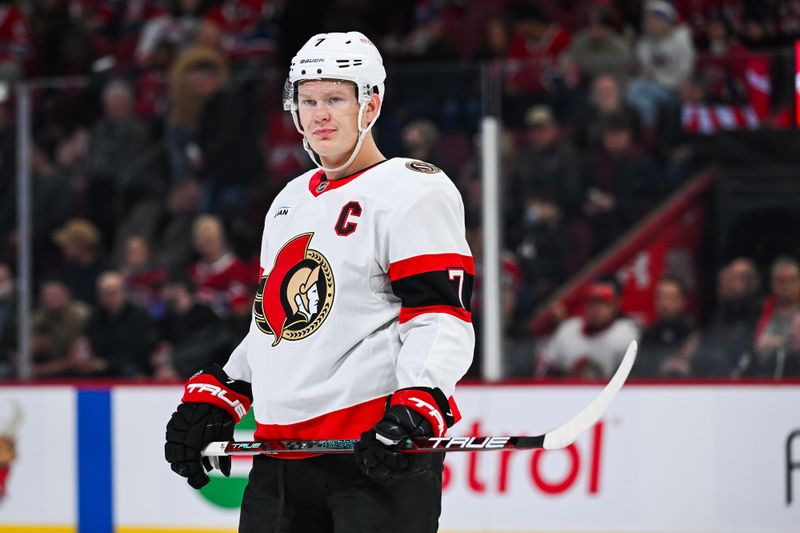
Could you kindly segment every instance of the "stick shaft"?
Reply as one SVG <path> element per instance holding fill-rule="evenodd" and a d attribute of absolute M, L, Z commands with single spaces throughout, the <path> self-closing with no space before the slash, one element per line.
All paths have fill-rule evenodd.
<path fill-rule="evenodd" d="M 334 439 L 332 440 L 311 440 L 307 441 L 293 440 L 245 441 L 213 442 L 203 450 L 203 455 L 208 456 L 288 455 L 297 454 L 352 454 L 358 440 L 344 439 Z M 409 453 L 453 452 L 464 451 L 484 451 L 510 449 L 534 449 L 543 447 L 544 435 L 538 436 L 492 436 L 428 438 L 408 439 L 402 451 Z"/>

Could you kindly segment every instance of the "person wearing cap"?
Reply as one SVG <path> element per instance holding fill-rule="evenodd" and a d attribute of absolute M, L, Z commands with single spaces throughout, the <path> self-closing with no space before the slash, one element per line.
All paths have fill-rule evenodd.
<path fill-rule="evenodd" d="M 582 315 L 569 318 L 560 324 L 551 338 L 541 350 L 535 365 L 535 374 L 538 378 L 563 376 L 575 378 L 604 379 L 610 378 L 624 355 L 626 349 L 630 342 L 639 338 L 639 329 L 633 320 L 623 315 L 620 310 L 621 287 L 615 279 L 608 277 L 593 282 L 587 289 L 584 295 L 584 309 Z"/>
<path fill-rule="evenodd" d="M 95 285 L 97 279 L 104 270 L 104 265 L 100 253 L 100 233 L 94 225 L 86 219 L 74 218 L 69 220 L 53 234 L 53 240 L 60 248 L 64 261 L 58 272 L 61 279 L 69 289 L 74 298 L 91 305 L 95 303 L 96 299 Z"/>
<path fill-rule="evenodd" d="M 570 142 L 560 137 L 560 128 L 550 108 L 544 105 L 537 105 L 528 110 L 525 116 L 527 130 L 526 145 L 519 151 L 511 162 L 509 175 L 512 189 L 510 214 L 507 221 L 507 235 L 512 246 L 516 247 L 521 258 L 527 279 L 538 286 L 545 292 L 561 281 L 566 272 L 564 243 L 571 239 L 563 235 L 569 219 L 577 212 L 582 192 L 579 157 Z"/>
<path fill-rule="evenodd" d="M 382 57 L 372 42 L 360 32 L 315 34 L 293 57 L 282 100 L 315 167 L 287 184 L 265 214 L 259 278 L 249 331 L 222 367 L 213 364 L 202 369 L 186 382 L 183 398 L 166 427 L 165 457 L 172 470 L 198 490 L 208 483 L 212 462 L 200 452 L 212 441 L 233 441 L 234 425 L 253 407 L 256 440 L 355 440 L 354 454 L 322 455 L 311 453 L 255 457 L 243 498 L 238 529 L 242 533 L 289 531 L 296 533 L 435 533 L 441 510 L 443 455 L 403 453 L 414 437 L 441 437 L 460 417 L 454 398 L 456 384 L 469 368 L 475 349 L 470 307 L 475 265 L 465 237 L 464 205 L 456 187 L 443 171 L 428 161 L 382 155 L 371 132 L 387 96 Z M 222 475 L 230 475 L 230 456 L 220 458 L 217 465 Z"/>
<path fill-rule="evenodd" d="M 650 0 L 644 6 L 644 32 L 636 44 L 636 56 L 638 63 L 638 76 L 628 85 L 628 99 L 641 113 L 644 125 L 649 128 L 656 127 L 660 111 L 665 107 L 675 107 L 677 103 L 677 92 L 682 82 L 690 76 L 693 70 L 695 61 L 695 50 L 690 31 L 685 24 L 679 24 L 676 9 L 666 0 Z"/>

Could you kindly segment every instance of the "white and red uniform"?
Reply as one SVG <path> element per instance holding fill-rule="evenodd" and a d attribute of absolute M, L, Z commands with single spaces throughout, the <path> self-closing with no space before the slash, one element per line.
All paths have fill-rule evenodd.
<path fill-rule="evenodd" d="M 552 364 L 571 374 L 579 373 L 580 367 L 588 362 L 597 367 L 603 374 L 609 378 L 613 375 L 620 363 L 630 342 L 639 339 L 639 331 L 634 321 L 623 317 L 615 319 L 607 328 L 594 332 L 588 332 L 583 317 L 572 317 L 561 323 L 548 343 L 544 348 L 541 356 L 547 364 Z"/>
<path fill-rule="evenodd" d="M 386 396 L 403 387 L 439 387 L 449 398 L 473 359 L 474 337 L 469 308 L 474 265 L 465 237 L 463 204 L 456 188 L 443 172 L 427 163 L 395 157 L 340 180 L 327 181 L 322 170 L 312 170 L 291 181 L 273 202 L 266 216 L 260 260 L 262 273 L 249 333 L 234 351 L 224 369 L 231 378 L 251 382 L 257 439 L 312 439 L 357 438 L 383 417 Z"/>

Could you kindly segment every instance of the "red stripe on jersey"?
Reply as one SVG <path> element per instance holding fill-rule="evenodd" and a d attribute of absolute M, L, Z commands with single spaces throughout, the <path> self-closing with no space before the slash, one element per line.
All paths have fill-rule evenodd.
<path fill-rule="evenodd" d="M 463 268 L 468 275 L 475 275 L 474 261 L 472 257 L 453 253 L 445 254 L 429 254 L 416 256 L 391 263 L 388 274 L 391 281 L 422 273 L 445 270 L 449 268 Z"/>
<path fill-rule="evenodd" d="M 467 322 L 471 322 L 471 312 L 468 311 L 462 308 L 442 305 L 438 305 L 434 306 L 416 307 L 407 308 L 405 307 L 400 309 L 399 321 L 401 324 L 407 322 L 420 315 L 431 313 L 441 313 L 448 314 Z"/>
<path fill-rule="evenodd" d="M 254 435 L 255 440 L 309 440 L 332 439 L 359 439 L 362 433 L 372 428 L 376 423 L 382 419 L 386 405 L 386 397 L 381 397 L 329 413 L 304 421 L 292 424 L 262 424 L 257 422 L 257 428 Z M 311 457 L 316 454 L 292 454 L 285 457 L 296 459 Z"/>

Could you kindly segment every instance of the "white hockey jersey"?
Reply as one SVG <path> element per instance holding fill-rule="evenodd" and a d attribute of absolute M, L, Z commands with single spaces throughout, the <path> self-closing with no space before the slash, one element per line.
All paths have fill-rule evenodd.
<path fill-rule="evenodd" d="M 230 377 L 251 382 L 257 439 L 291 438 L 296 439 L 356 438 L 382 418 L 386 396 L 400 388 L 419 386 L 440 388 L 449 397 L 471 362 L 475 342 L 469 307 L 474 265 L 465 237 L 463 204 L 456 188 L 442 171 L 428 163 L 394 157 L 351 176 L 330 182 L 321 170 L 312 170 L 291 181 L 275 199 L 266 216 L 260 260 L 262 272 L 249 333 L 234 351 L 224 369 Z"/>

